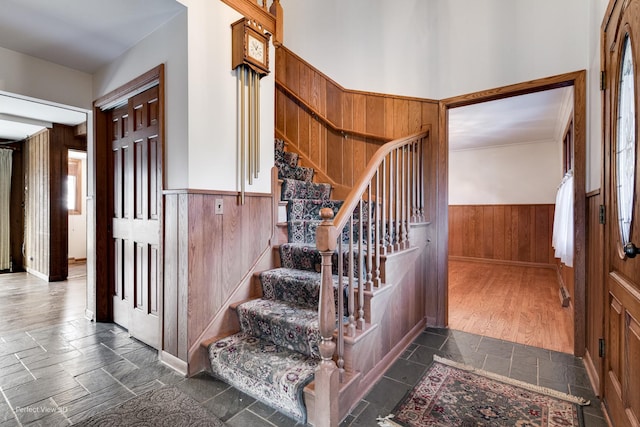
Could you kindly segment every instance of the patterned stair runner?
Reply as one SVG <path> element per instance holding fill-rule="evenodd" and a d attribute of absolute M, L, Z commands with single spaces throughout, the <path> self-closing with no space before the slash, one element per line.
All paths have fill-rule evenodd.
<path fill-rule="evenodd" d="M 213 343 L 208 347 L 212 373 L 228 383 L 302 423 L 306 423 L 307 414 L 303 399 L 303 389 L 312 379 L 319 360 L 318 346 L 320 339 L 317 310 L 320 287 L 320 256 L 315 246 L 315 231 L 320 221 L 319 212 L 321 208 L 330 207 L 336 214 L 343 201 L 330 200 L 331 185 L 312 182 L 314 169 L 298 166 L 298 155 L 284 150 L 284 142 L 275 140 L 275 161 L 282 183 L 281 190 L 282 200 L 287 200 L 288 243 L 280 245 L 281 267 L 263 272 L 259 275 L 263 297 L 238 305 L 236 310 L 241 328 L 240 332 Z M 348 283 L 345 277 L 340 286 L 338 277 L 334 275 L 334 288 L 336 293 L 345 291 Z M 337 265 L 337 254 L 333 265 Z"/>

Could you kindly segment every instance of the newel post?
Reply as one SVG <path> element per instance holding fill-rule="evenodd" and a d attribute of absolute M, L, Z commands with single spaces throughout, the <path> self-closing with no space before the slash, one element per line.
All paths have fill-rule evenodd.
<path fill-rule="evenodd" d="M 319 212 L 323 221 L 318 227 L 316 233 L 316 246 L 322 256 L 321 275 L 321 284 L 318 309 L 321 340 L 319 347 L 321 359 L 315 374 L 315 404 L 314 425 L 318 427 L 337 427 L 339 422 L 338 389 L 338 368 L 332 358 L 337 344 L 333 341 L 333 334 L 336 327 L 336 316 L 332 272 L 332 257 L 337 245 L 337 234 L 333 222 L 333 210 L 329 208 L 324 208 Z"/>

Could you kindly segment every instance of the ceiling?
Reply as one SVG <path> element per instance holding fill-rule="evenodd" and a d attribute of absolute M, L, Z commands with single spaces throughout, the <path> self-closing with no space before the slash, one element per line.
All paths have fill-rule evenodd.
<path fill-rule="evenodd" d="M 15 51 L 92 74 L 101 67 L 109 63 L 185 9 L 177 0 L 0 0 L 0 46 Z M 456 108 L 449 111 L 449 148 L 454 150 L 558 140 L 558 134 L 563 131 L 562 111 L 572 90 L 564 88 Z M 78 111 L 35 102 L 0 92 L 0 140 L 19 140 L 33 134 L 53 122 L 74 125 L 86 121 L 86 115 Z"/>
<path fill-rule="evenodd" d="M 175 0 L 0 0 L 0 47 L 21 53 L 91 74 L 115 59 L 184 10 L 184 6 Z M 86 121 L 86 114 L 73 110 L 40 103 L 0 92 L 0 140 L 20 140 L 41 130 L 52 122 L 73 125 Z"/>
<path fill-rule="evenodd" d="M 565 87 L 466 106 L 455 108 L 449 110 L 449 150 L 460 150 L 554 141 L 560 141 L 565 130 L 567 113 L 572 106 L 573 87 Z"/>

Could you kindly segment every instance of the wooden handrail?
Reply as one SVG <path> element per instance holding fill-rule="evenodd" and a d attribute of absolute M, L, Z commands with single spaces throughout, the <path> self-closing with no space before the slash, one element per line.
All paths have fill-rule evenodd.
<path fill-rule="evenodd" d="M 422 131 L 406 137 L 389 142 L 379 148 L 370 160 L 365 170 L 356 184 L 352 189 L 333 221 L 334 227 L 340 230 L 345 226 L 348 218 L 357 206 L 361 195 L 365 190 L 378 169 L 383 159 L 394 150 L 403 146 L 409 141 L 428 137 L 428 131 Z"/>
<path fill-rule="evenodd" d="M 387 142 L 392 140 L 389 138 L 383 137 L 379 135 L 345 129 L 337 125 L 330 120 L 301 98 L 291 89 L 285 84 L 280 81 L 276 78 L 275 83 L 276 87 L 281 89 L 286 95 L 292 98 L 310 112 L 312 116 L 320 121 L 333 131 L 344 136 L 349 135 Z"/>
<path fill-rule="evenodd" d="M 355 337 L 358 330 L 364 332 L 372 318 L 370 307 L 366 307 L 364 295 L 384 286 L 381 274 L 383 255 L 412 248 L 410 224 L 424 221 L 424 195 L 425 157 L 429 131 L 425 130 L 384 144 L 376 151 L 334 218 L 332 208 L 323 208 L 320 212 L 322 220 L 316 231 L 316 246 L 322 258 L 318 315 L 321 339 L 320 348 L 323 357 L 315 373 L 316 410 L 316 420 L 324 420 L 319 426 L 336 426 L 336 411 L 339 406 L 336 381 L 343 381 L 345 368 L 344 351 L 345 336 Z M 334 296 L 334 274 L 337 274 L 337 288 L 346 288 L 337 292 L 337 305 Z M 333 264 L 333 257 L 337 257 L 337 269 Z M 339 324 L 334 342 L 337 318 Z M 344 294 L 349 306 L 345 309 Z"/>

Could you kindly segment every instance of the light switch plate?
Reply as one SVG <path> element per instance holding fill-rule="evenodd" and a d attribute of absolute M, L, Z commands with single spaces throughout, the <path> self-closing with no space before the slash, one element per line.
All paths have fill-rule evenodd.
<path fill-rule="evenodd" d="M 220 215 L 223 214 L 223 199 L 215 199 L 215 213 L 216 215 Z"/>

